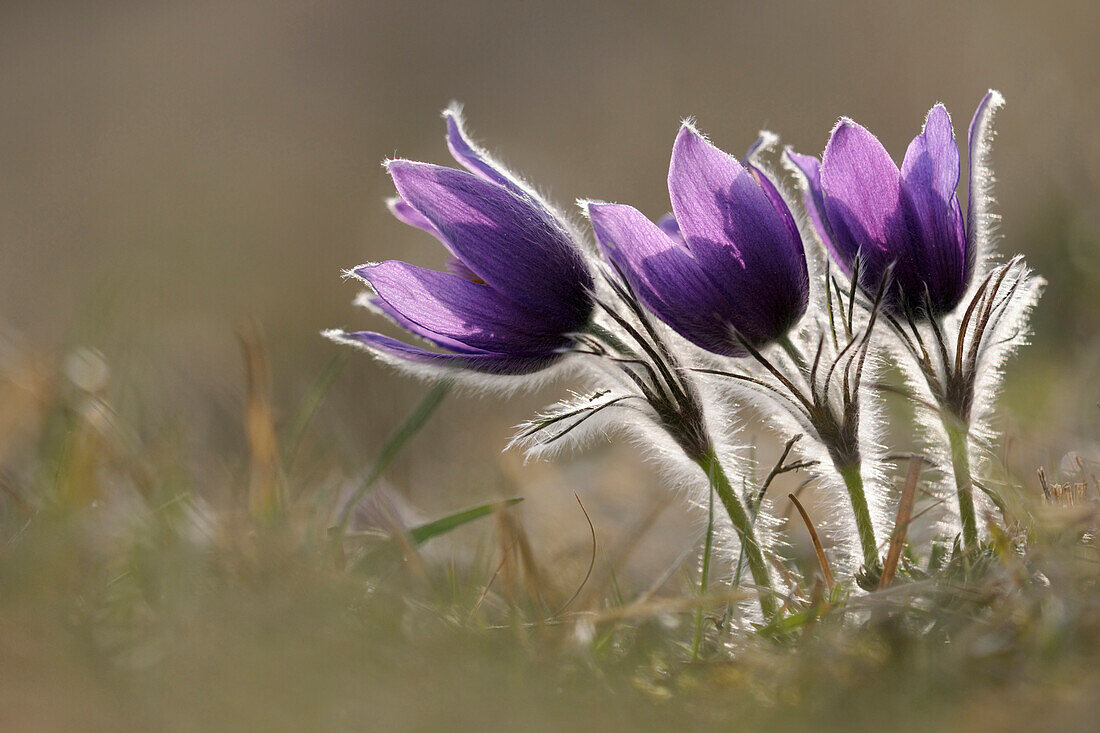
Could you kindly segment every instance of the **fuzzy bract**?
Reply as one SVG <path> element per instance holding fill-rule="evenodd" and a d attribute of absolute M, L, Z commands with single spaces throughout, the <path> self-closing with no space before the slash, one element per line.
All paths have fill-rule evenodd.
<path fill-rule="evenodd" d="M 570 224 L 537 194 L 471 142 L 465 134 L 457 108 L 446 111 L 448 148 L 466 171 L 407 160 L 392 160 L 385 164 L 399 195 L 388 203 L 396 219 L 434 235 L 454 256 L 445 273 L 397 261 L 363 264 L 348 272 L 371 288 L 364 303 L 443 351 L 432 351 L 373 332 L 328 332 L 330 338 L 363 347 L 390 362 L 415 367 L 457 368 L 495 375 L 521 375 L 537 372 L 555 363 L 572 343 L 571 335 L 584 329 L 592 313 L 593 276 Z"/>

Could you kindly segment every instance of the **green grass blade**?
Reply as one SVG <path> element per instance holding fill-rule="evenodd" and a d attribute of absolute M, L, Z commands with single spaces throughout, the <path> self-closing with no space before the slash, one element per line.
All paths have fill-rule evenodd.
<path fill-rule="evenodd" d="M 701 598 L 706 596 L 709 582 L 709 570 L 713 545 L 715 516 L 714 511 L 714 500 L 713 477 L 708 477 L 710 489 L 708 495 L 708 518 L 699 584 L 699 594 Z M 698 661 L 700 648 L 703 636 L 704 607 L 700 605 L 696 610 L 695 617 L 695 623 L 691 653 L 692 661 Z"/>
<path fill-rule="evenodd" d="M 305 434 L 324 401 L 326 395 L 349 360 L 350 350 L 345 349 L 338 352 L 328 363 L 306 393 L 293 420 L 287 430 L 283 442 L 283 459 L 284 471 L 289 472 Z"/>
<path fill-rule="evenodd" d="M 522 501 L 524 497 L 514 497 L 506 500 L 491 502 L 470 508 L 412 528 L 408 532 L 410 539 L 417 545 L 422 544 L 428 540 L 447 533 L 458 527 L 490 514 L 499 509 L 510 507 Z"/>
<path fill-rule="evenodd" d="M 337 539 L 342 538 L 353 510 L 406 444 L 421 429 L 452 387 L 453 382 L 449 379 L 436 382 L 414 410 L 384 444 L 382 449 L 355 493 L 344 506 L 334 532 Z"/>

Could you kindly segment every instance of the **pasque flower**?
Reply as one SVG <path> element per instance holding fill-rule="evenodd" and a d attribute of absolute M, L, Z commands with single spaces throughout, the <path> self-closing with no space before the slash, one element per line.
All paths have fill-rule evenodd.
<path fill-rule="evenodd" d="M 1026 337 L 1027 314 L 1038 298 L 1042 283 L 1018 257 L 995 267 L 990 243 L 993 223 L 989 150 L 993 135 L 992 118 L 1005 100 L 991 89 L 980 102 L 968 129 L 969 198 L 965 220 L 956 190 L 960 177 L 960 157 L 948 113 L 941 104 L 930 109 L 923 131 L 910 144 L 900 170 L 873 134 L 846 118 L 835 127 L 820 164 L 816 158 L 787 151 L 790 159 L 805 175 L 804 201 L 814 228 L 839 265 L 866 290 L 880 280 L 889 265 L 894 265 L 886 320 L 894 333 L 902 367 L 920 406 L 934 406 L 933 415 L 921 420 L 931 439 L 928 452 L 938 455 L 944 442 L 949 443 L 963 547 L 974 549 L 980 536 L 974 503 L 971 468 L 974 438 L 988 433 L 987 421 L 1000 379 L 999 365 Z"/>
<path fill-rule="evenodd" d="M 800 428 L 810 431 L 825 448 L 848 493 L 865 567 L 872 575 L 878 565 L 876 536 L 864 484 L 859 434 L 859 393 L 869 338 L 854 334 L 851 346 L 834 354 L 834 360 L 822 365 L 822 337 L 812 369 L 787 334 L 806 312 L 809 298 L 808 266 L 801 236 L 788 207 L 769 179 L 748 159 L 744 165 L 709 143 L 689 125 L 683 126 L 673 147 L 668 184 L 674 214 L 654 224 L 631 206 L 590 202 L 587 209 L 600 247 L 646 307 L 678 333 L 709 352 L 732 357 L 752 356 L 767 371 L 757 376 L 704 369 L 776 395 Z M 759 348 L 774 341 L 780 345 L 801 377 L 789 378 Z M 843 374 L 834 384 L 833 373 Z"/>
<path fill-rule="evenodd" d="M 592 273 L 569 223 L 536 193 L 467 139 L 457 108 L 446 111 L 447 143 L 454 157 L 467 171 L 407 160 L 392 160 L 385 164 L 399 195 L 388 203 L 396 218 L 435 236 L 454 256 L 446 273 L 396 261 L 363 264 L 348 273 L 371 287 L 365 303 L 445 352 L 432 351 L 373 332 L 328 332 L 332 339 L 364 347 L 386 360 L 400 364 L 459 368 L 497 375 L 519 375 L 538 371 L 555 362 L 572 342 L 571 335 L 585 328 L 592 311 Z"/>
<path fill-rule="evenodd" d="M 668 185 L 675 220 L 663 219 L 659 227 L 631 206 L 590 201 L 587 208 L 600 249 L 629 283 L 643 304 L 674 330 L 703 349 L 727 356 L 745 356 L 747 344 L 757 347 L 783 336 L 804 315 L 808 300 L 808 271 L 801 238 L 790 212 L 770 181 L 751 164 L 744 165 L 708 142 L 689 125 L 684 125 L 676 138 L 670 165 Z"/>
<path fill-rule="evenodd" d="M 864 290 L 874 292 L 888 267 L 893 265 L 892 284 L 884 304 L 890 311 L 934 319 L 953 310 L 964 297 L 974 270 L 976 250 L 973 226 L 965 221 L 956 191 L 960 178 L 960 157 L 948 111 L 939 103 L 929 111 L 922 132 L 910 142 L 900 169 L 874 134 L 846 117 L 835 126 L 820 163 L 815 157 L 788 151 L 790 159 L 806 177 L 805 201 L 813 227 L 840 266 L 850 277 L 855 273 L 857 255 L 860 260 L 856 274 Z M 986 99 L 978 112 L 989 105 Z"/>
<path fill-rule="evenodd" d="M 638 409 L 641 401 L 650 408 L 642 410 L 702 471 L 727 512 L 760 595 L 761 610 L 766 620 L 777 613 L 767 561 L 749 513 L 727 477 L 705 417 L 702 396 L 681 365 L 683 356 L 654 329 L 638 301 L 678 333 L 706 350 L 736 357 L 785 335 L 807 308 L 808 288 L 807 264 L 796 224 L 772 184 L 759 172 L 714 147 L 688 125 L 683 126 L 674 145 L 668 182 L 675 218 L 655 224 L 631 206 L 591 201 L 585 204 L 600 249 L 617 272 L 605 273 L 613 304 L 599 303 L 611 321 L 610 328 L 593 328 L 588 344 L 593 356 L 608 356 L 626 377 L 625 388 L 598 392 L 587 404 L 566 404 L 560 411 L 542 417 L 521 434 L 524 441 L 545 431 L 547 426 L 575 420 L 543 440 L 552 441 L 599 412 L 609 409 Z"/>

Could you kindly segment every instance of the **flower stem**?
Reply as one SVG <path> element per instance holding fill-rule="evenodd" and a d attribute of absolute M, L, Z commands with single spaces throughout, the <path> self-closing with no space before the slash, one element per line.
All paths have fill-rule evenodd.
<path fill-rule="evenodd" d="M 945 413 L 943 423 L 949 439 L 959 507 L 959 513 L 962 526 L 963 548 L 968 551 L 973 550 L 978 545 L 978 534 L 973 497 L 973 484 L 970 467 L 967 426 L 956 418 Z"/>
<path fill-rule="evenodd" d="M 740 500 L 735 493 L 724 470 L 721 466 L 713 447 L 695 459 L 697 463 L 707 475 L 713 490 L 718 496 L 726 510 L 739 537 L 744 555 L 746 559 L 755 584 L 758 588 L 760 608 L 766 623 L 776 616 L 778 610 L 771 583 L 768 567 L 748 516 Z"/>
<path fill-rule="evenodd" d="M 879 566 L 877 543 L 866 497 L 860 463 L 856 463 L 843 466 L 836 466 L 843 480 L 849 495 L 856 523 L 865 565 L 868 570 L 873 570 Z"/>

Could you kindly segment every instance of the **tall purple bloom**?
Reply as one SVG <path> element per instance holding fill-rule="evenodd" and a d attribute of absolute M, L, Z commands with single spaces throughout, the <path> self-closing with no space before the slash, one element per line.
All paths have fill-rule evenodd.
<path fill-rule="evenodd" d="M 805 202 L 814 228 L 839 265 L 851 277 L 858 254 L 860 260 L 858 278 L 864 291 L 874 292 L 889 266 L 893 263 L 892 285 L 884 304 L 893 311 L 932 319 L 952 311 L 962 300 L 975 269 L 977 251 L 973 193 L 969 223 L 964 218 L 956 191 L 960 177 L 960 157 L 949 115 L 942 103 L 930 109 L 922 132 L 910 143 L 900 169 L 874 135 L 852 120 L 843 117 L 832 132 L 822 160 L 788 150 L 787 155 L 806 177 Z M 993 97 L 992 91 L 981 103 L 971 125 L 971 139 Z M 977 168 L 971 163 L 972 179 Z"/>
<path fill-rule="evenodd" d="M 783 336 L 804 315 L 808 299 L 807 266 L 801 238 L 792 216 L 771 182 L 751 164 L 744 165 L 708 142 L 689 125 L 683 125 L 673 147 L 668 182 L 674 217 L 655 224 L 631 206 L 590 201 L 588 212 L 601 250 L 622 274 L 645 306 L 681 335 L 706 350 L 723 355 L 742 356 L 747 353 L 741 339 L 756 347 Z"/>
<path fill-rule="evenodd" d="M 979 447 L 975 438 L 989 437 L 988 419 L 1000 379 L 1000 363 L 1025 340 L 1028 311 L 1036 304 L 1043 282 L 1017 257 L 997 266 L 991 248 L 991 173 L 988 162 L 994 112 L 1005 102 L 999 93 L 990 89 L 978 106 L 968 129 L 969 200 L 965 220 L 956 192 L 960 176 L 960 156 L 947 111 L 939 104 L 930 110 L 922 133 L 912 141 L 899 170 L 878 141 L 869 132 L 849 120 L 842 120 L 832 134 L 822 161 L 788 151 L 789 158 L 806 176 L 805 200 L 813 224 L 836 260 L 851 274 L 858 253 L 861 264 L 858 279 L 865 290 L 876 281 L 889 263 L 895 263 L 892 293 L 887 305 L 898 318 L 888 318 L 901 359 L 919 405 L 935 405 L 934 419 L 921 419 L 931 438 L 928 453 L 936 456 L 947 443 L 954 478 L 963 548 L 976 550 L 980 537 L 971 465 Z"/>
<path fill-rule="evenodd" d="M 447 144 L 456 160 L 470 172 L 407 160 L 392 160 L 386 166 L 399 195 L 388 203 L 397 219 L 434 235 L 454 256 L 446 273 L 395 261 L 365 264 L 350 271 L 373 290 L 366 303 L 445 352 L 430 351 L 374 332 L 329 332 L 334 339 L 364 347 L 387 360 L 416 365 L 462 368 L 490 374 L 515 375 L 539 371 L 557 360 L 571 341 L 570 335 L 586 327 L 593 307 L 591 271 L 567 222 L 539 196 L 467 139 L 457 109 L 446 111 Z"/>

